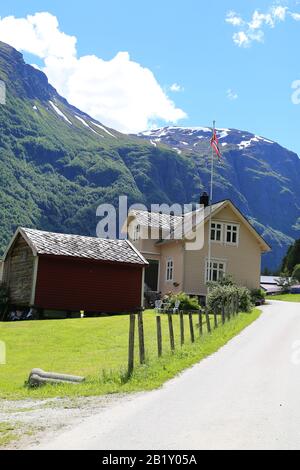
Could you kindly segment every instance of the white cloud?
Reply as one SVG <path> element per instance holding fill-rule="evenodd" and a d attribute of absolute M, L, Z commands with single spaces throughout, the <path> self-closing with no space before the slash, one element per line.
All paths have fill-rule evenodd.
<path fill-rule="evenodd" d="M 131 59 L 128 52 L 120 52 L 110 60 L 104 60 L 94 55 L 77 56 L 76 45 L 77 39 L 60 31 L 57 18 L 49 13 L 44 12 L 29 15 L 25 18 L 6 17 L 0 19 L 0 40 L 8 43 L 20 51 L 35 55 L 44 61 L 43 70 L 47 75 L 51 84 L 71 103 L 105 124 L 123 132 L 138 132 L 150 127 L 152 122 L 158 120 L 175 123 L 186 117 L 186 113 L 175 105 L 163 90 L 150 69 L 144 67 Z"/>
<path fill-rule="evenodd" d="M 253 11 L 250 21 L 246 21 L 235 12 L 229 12 L 226 17 L 225 21 L 235 27 L 241 28 L 241 29 L 233 34 L 233 40 L 236 45 L 243 48 L 249 47 L 254 42 L 263 42 L 265 34 L 264 31 L 265 27 L 275 28 L 276 24 L 285 21 L 288 14 L 295 20 L 300 20 L 300 14 L 291 12 L 288 7 L 276 4 L 270 7 L 268 11 L 264 13 L 257 10 Z"/>
<path fill-rule="evenodd" d="M 251 41 L 249 36 L 243 31 L 239 31 L 241 32 L 234 33 L 233 38 L 234 43 L 236 44 L 240 47 L 246 47 L 250 46 Z"/>
<path fill-rule="evenodd" d="M 76 37 L 67 35 L 59 30 L 59 26 L 57 18 L 49 13 L 45 12 L 41 12 L 34 15 L 29 15 L 25 18 L 16 18 L 12 16 L 5 17 L 0 19 L 0 36 L 1 40 L 15 47 L 16 49 L 26 51 L 43 59 L 48 56 L 54 56 L 62 58 L 76 56 Z"/>
<path fill-rule="evenodd" d="M 296 21 L 300 21 L 300 13 L 296 13 L 292 12 L 290 14 L 292 18 Z"/>
<path fill-rule="evenodd" d="M 227 98 L 232 101 L 237 100 L 238 98 L 238 94 L 234 91 L 232 89 L 228 89 L 227 92 Z"/>
<path fill-rule="evenodd" d="M 174 83 L 170 86 L 169 90 L 170 88 L 170 91 L 175 92 L 183 92 L 184 90 L 184 88 L 180 85 L 176 83 Z"/>
<path fill-rule="evenodd" d="M 278 6 L 274 6 L 272 9 L 272 13 L 274 18 L 278 19 L 281 21 L 285 21 L 287 12 L 288 12 L 288 7 Z"/>
<path fill-rule="evenodd" d="M 234 26 L 241 26 L 244 22 L 242 18 L 237 14 L 233 11 L 231 11 L 227 14 L 225 22 L 226 21 L 228 23 L 233 25 Z"/>

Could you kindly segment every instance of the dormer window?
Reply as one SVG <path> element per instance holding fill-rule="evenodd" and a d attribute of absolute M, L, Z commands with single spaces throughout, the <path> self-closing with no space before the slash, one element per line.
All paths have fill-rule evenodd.
<path fill-rule="evenodd" d="M 140 239 L 141 233 L 141 226 L 139 224 L 134 227 L 133 236 L 133 241 L 138 241 Z"/>

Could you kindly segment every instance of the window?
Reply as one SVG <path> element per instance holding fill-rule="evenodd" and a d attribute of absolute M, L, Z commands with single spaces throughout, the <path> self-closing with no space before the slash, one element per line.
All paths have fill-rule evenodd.
<path fill-rule="evenodd" d="M 238 245 L 238 236 L 239 228 L 237 225 L 231 224 L 226 224 L 226 229 L 225 242 L 228 244 Z"/>
<path fill-rule="evenodd" d="M 173 281 L 173 277 L 174 267 L 173 259 L 169 258 L 167 261 L 166 270 L 166 280 L 169 281 Z"/>
<path fill-rule="evenodd" d="M 209 268 L 209 263 L 207 259 L 206 266 L 206 282 L 212 281 L 217 282 L 223 279 L 224 276 L 226 272 L 226 263 L 223 261 L 212 260 Z"/>
<path fill-rule="evenodd" d="M 222 229 L 223 227 L 221 223 L 212 222 L 211 225 L 211 240 L 214 241 L 218 242 L 222 242 L 222 234 L 223 230 Z"/>
<path fill-rule="evenodd" d="M 136 225 L 134 228 L 133 237 L 133 241 L 136 241 L 140 239 L 141 229 L 140 225 Z"/>

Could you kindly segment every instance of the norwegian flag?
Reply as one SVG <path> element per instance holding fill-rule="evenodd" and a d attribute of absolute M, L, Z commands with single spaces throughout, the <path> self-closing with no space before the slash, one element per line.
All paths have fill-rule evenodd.
<path fill-rule="evenodd" d="M 220 160 L 222 156 L 221 153 L 219 146 L 219 142 L 217 136 L 215 128 L 213 131 L 213 134 L 210 142 L 211 146 L 217 155 Z"/>

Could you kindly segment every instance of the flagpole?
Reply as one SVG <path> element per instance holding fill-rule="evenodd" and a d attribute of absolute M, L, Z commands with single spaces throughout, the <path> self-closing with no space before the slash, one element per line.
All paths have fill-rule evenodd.
<path fill-rule="evenodd" d="M 211 151 L 211 169 L 210 190 L 210 201 L 209 220 L 209 224 L 208 245 L 208 277 L 209 281 L 212 281 L 212 268 L 211 264 L 212 258 L 212 243 L 211 239 L 212 219 L 212 209 L 213 193 L 214 171 L 214 151 L 212 146 Z M 215 126 L 216 122 L 214 120 L 213 122 L 213 136 L 215 133 Z"/>

